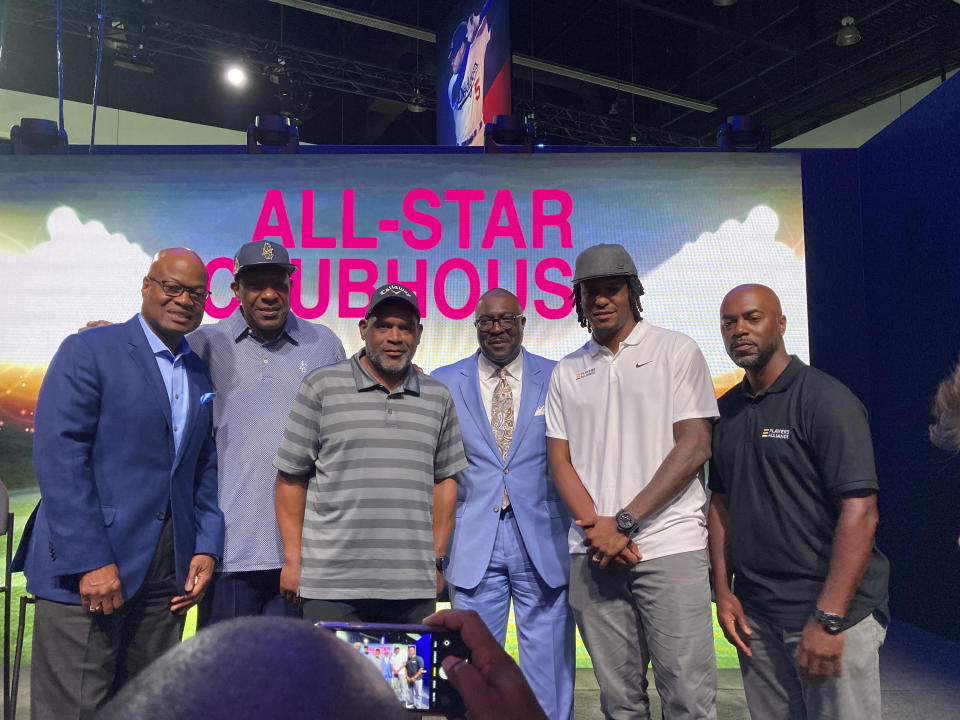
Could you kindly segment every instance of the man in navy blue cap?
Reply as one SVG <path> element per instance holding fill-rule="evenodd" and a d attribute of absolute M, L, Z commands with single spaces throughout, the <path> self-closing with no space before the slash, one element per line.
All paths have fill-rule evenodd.
<path fill-rule="evenodd" d="M 223 559 L 199 608 L 198 626 L 202 627 L 229 618 L 250 615 L 298 615 L 299 608 L 283 601 L 278 591 L 283 555 L 273 509 L 274 471 L 271 463 L 301 380 L 312 370 L 346 359 L 343 346 L 334 333 L 325 326 L 303 321 L 290 312 L 291 276 L 297 269 L 281 244 L 261 241 L 244 243 L 235 254 L 233 290 L 241 306 L 228 318 L 196 330 L 189 338 L 192 348 L 206 361 L 219 394 L 214 402 L 214 426 L 219 459 L 219 503 L 225 515 L 226 535 Z"/>

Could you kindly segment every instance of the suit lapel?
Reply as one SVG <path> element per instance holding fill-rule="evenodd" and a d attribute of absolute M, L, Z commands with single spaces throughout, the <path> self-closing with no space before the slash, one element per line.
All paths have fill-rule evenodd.
<path fill-rule="evenodd" d="M 128 323 L 130 330 L 129 349 L 134 360 L 141 370 L 148 385 L 154 396 L 167 424 L 169 450 L 172 460 L 175 455 L 172 432 L 172 416 L 169 398 L 156 359 L 136 317 Z"/>
<path fill-rule="evenodd" d="M 533 363 L 529 355 L 525 350 L 521 350 L 524 354 L 522 378 L 521 398 L 515 424 L 514 434 L 507 457 L 507 462 L 511 461 L 525 433 L 531 424 L 536 410 L 536 405 L 541 393 L 543 382 L 541 368 Z"/>
<path fill-rule="evenodd" d="M 480 390 L 479 371 L 477 360 L 477 352 L 472 357 L 467 359 L 461 367 L 461 377 L 459 388 L 464 405 L 467 409 L 479 433 L 497 458 L 501 460 L 501 454 L 495 440 L 489 419 L 488 419 Z"/>

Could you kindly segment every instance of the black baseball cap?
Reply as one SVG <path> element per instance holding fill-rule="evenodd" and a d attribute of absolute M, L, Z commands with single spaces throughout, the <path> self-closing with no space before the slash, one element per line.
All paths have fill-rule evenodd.
<path fill-rule="evenodd" d="M 297 267 L 291 263 L 286 248 L 281 244 L 264 241 L 247 242 L 242 245 L 235 255 L 234 272 L 234 278 L 244 271 L 252 268 L 273 266 L 282 268 L 291 275 L 296 271 Z"/>
<path fill-rule="evenodd" d="M 395 283 L 391 283 L 379 287 L 372 293 L 370 302 L 365 313 L 365 318 L 369 318 L 377 306 L 388 301 L 398 301 L 408 305 L 415 311 L 418 321 L 421 315 L 415 294 L 403 286 Z"/>

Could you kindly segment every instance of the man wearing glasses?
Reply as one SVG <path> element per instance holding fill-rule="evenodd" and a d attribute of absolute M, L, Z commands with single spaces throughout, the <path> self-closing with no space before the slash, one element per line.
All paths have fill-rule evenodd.
<path fill-rule="evenodd" d="M 65 339 L 47 370 L 37 402 L 33 457 L 42 500 L 27 525 L 13 568 L 25 572 L 28 592 L 36 596 L 30 709 L 34 718 L 89 717 L 127 681 L 181 639 L 185 611 L 201 599 L 223 548 L 223 517 L 217 506 L 216 452 L 211 431 L 213 387 L 204 363 L 183 338 L 200 324 L 207 295 L 207 274 L 203 262 L 191 250 L 177 248 L 160 251 L 143 280 L 141 313 L 125 323 L 92 329 Z"/>
<path fill-rule="evenodd" d="M 566 539 L 571 518 L 547 471 L 545 403 L 554 361 L 530 353 L 521 346 L 525 321 L 517 297 L 504 289 L 493 289 L 482 296 L 474 312 L 479 351 L 456 363 L 436 370 L 432 375 L 448 386 L 456 405 L 469 466 L 458 474 L 457 510 L 446 577 L 453 589 L 453 607 L 476 610 L 499 642 L 504 643 L 511 598 L 514 604 L 521 668 L 548 718 L 571 719 L 575 664 L 574 624 L 566 596 L 570 563 Z"/>

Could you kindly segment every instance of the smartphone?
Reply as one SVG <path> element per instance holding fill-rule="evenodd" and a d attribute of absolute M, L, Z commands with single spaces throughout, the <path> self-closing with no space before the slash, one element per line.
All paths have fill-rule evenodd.
<path fill-rule="evenodd" d="M 441 663 L 446 656 L 453 655 L 469 662 L 471 653 L 457 632 L 423 625 L 324 622 L 317 622 L 317 626 L 326 628 L 351 645 L 373 663 L 400 703 L 413 714 L 466 715 L 466 709 L 459 694 L 444 673 Z"/>

